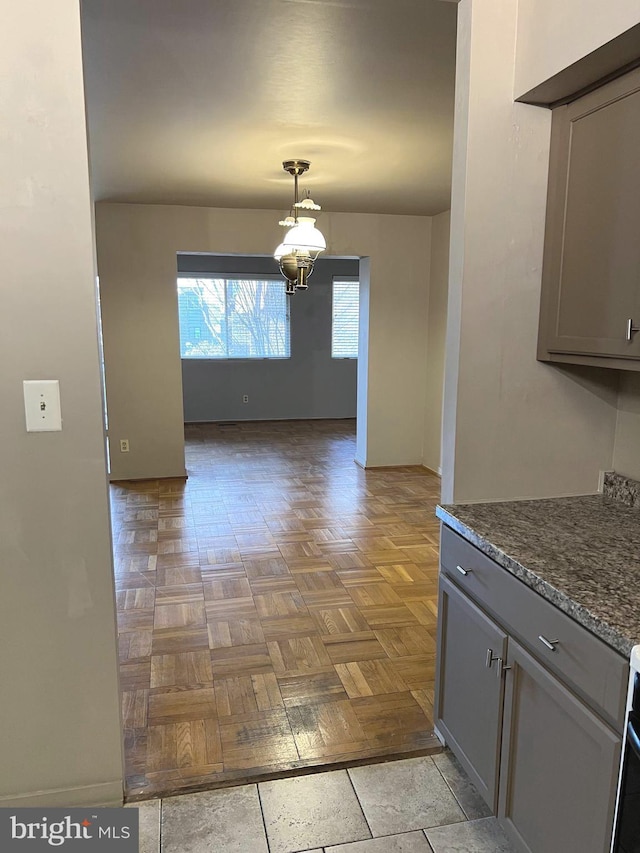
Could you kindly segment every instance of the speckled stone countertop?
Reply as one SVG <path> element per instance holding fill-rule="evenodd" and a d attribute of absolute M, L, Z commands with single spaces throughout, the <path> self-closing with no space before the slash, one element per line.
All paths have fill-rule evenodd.
<path fill-rule="evenodd" d="M 565 498 L 438 506 L 436 514 L 445 523 L 514 575 L 626 657 L 634 645 L 640 642 L 640 511 L 618 500 L 600 495 Z"/>

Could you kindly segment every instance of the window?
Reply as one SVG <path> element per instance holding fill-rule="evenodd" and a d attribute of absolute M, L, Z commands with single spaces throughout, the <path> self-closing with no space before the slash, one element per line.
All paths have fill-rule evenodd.
<path fill-rule="evenodd" d="M 359 311 L 359 281 L 333 281 L 332 335 L 332 358 L 358 358 Z"/>
<path fill-rule="evenodd" d="M 288 305 L 282 280 L 235 279 L 206 277 L 179 277 L 177 283 L 180 333 L 180 350 L 182 359 L 243 359 L 290 358 L 290 342 Z"/>

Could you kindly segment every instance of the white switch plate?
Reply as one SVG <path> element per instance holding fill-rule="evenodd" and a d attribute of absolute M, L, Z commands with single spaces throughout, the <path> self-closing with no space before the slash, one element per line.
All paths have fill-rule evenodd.
<path fill-rule="evenodd" d="M 59 380 L 26 380 L 23 384 L 26 424 L 27 432 L 46 431 L 62 431 L 62 424 L 59 386 Z"/>

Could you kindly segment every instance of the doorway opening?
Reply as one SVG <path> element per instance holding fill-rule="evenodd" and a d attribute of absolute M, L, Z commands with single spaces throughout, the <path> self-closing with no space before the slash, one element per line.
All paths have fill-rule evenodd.
<path fill-rule="evenodd" d="M 177 259 L 177 283 L 184 417 L 185 423 L 230 423 L 252 421 L 355 418 L 357 409 L 358 331 L 358 302 L 346 294 L 347 282 L 358 285 L 359 263 L 356 259 L 318 259 L 308 290 L 287 297 L 273 258 L 180 253 Z M 336 281 L 345 283 L 338 296 L 341 303 L 335 306 Z"/>
<path fill-rule="evenodd" d="M 132 800 L 325 766 L 437 751 L 431 712 L 436 620 L 437 529 L 434 513 L 440 482 L 419 467 L 367 471 L 353 462 L 357 456 L 356 415 L 367 404 L 357 394 L 366 384 L 366 367 L 358 362 L 359 342 L 367 340 L 368 284 L 360 297 L 358 260 L 320 259 L 308 290 L 285 302 L 286 314 L 275 299 L 267 303 L 272 317 L 252 325 L 250 298 L 268 298 L 267 258 L 179 254 L 175 305 L 180 318 L 187 477 L 111 484 L 124 718 L 127 798 Z M 272 328 L 274 343 L 260 340 Z"/>

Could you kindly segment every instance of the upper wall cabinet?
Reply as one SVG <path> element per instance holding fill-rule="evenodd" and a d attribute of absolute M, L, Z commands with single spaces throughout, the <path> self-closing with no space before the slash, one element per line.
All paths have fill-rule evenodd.
<path fill-rule="evenodd" d="M 592 364 L 640 371 L 640 68 L 554 110 L 553 115 L 538 354 L 538 359 L 547 361 Z"/>

